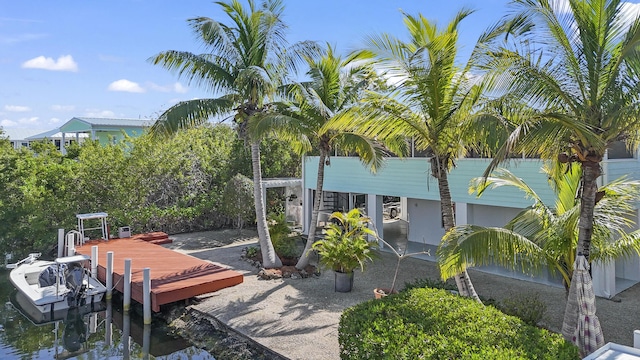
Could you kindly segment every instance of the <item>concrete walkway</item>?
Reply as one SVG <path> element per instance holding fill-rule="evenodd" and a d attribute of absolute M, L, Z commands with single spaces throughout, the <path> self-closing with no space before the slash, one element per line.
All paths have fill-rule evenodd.
<path fill-rule="evenodd" d="M 251 235 L 236 239 L 230 245 L 217 231 L 172 236 L 174 243 L 166 246 L 202 259 L 226 266 L 243 274 L 244 282 L 239 285 L 202 296 L 200 303 L 192 306 L 289 359 L 339 359 L 338 328 L 341 313 L 346 308 L 373 298 L 373 289 L 377 287 L 390 287 L 396 262 L 395 255 L 385 252 L 363 272 L 356 271 L 353 291 L 349 293 L 337 293 L 333 291 L 334 281 L 333 272 L 323 271 L 319 277 L 303 279 L 257 280 L 258 269 L 240 258 L 242 248 L 257 244 L 257 239 Z M 500 300 L 515 294 L 537 294 L 547 305 L 544 326 L 558 333 L 561 327 L 565 306 L 564 289 L 470 270 L 470 275 L 477 292 L 484 297 Z M 616 296 L 615 301 L 597 298 L 598 315 L 602 324 L 606 342 L 614 342 L 626 345 L 633 345 L 633 329 L 640 329 L 640 286 L 637 285 Z M 437 263 L 411 258 L 402 261 L 397 283 L 402 287 L 405 282 L 425 278 L 439 279 Z"/>

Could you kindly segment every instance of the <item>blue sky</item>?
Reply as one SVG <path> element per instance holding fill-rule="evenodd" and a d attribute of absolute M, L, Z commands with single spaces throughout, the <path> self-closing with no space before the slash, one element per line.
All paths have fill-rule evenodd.
<path fill-rule="evenodd" d="M 153 118 L 178 101 L 212 96 L 185 83 L 161 67 L 151 65 L 146 59 L 164 50 L 183 50 L 199 53 L 198 44 L 187 26 L 186 19 L 198 16 L 207 16 L 223 22 L 228 20 L 211 0 L 112 0 L 108 1 L 32 0 L 0 0 L 0 126 L 4 128 L 25 128 L 49 130 L 58 127 L 73 117 Z M 470 51 L 478 35 L 505 13 L 507 0 L 421 0 L 341 0 L 286 0 L 285 20 L 290 27 L 289 41 L 312 40 L 331 43 L 344 52 L 359 47 L 366 35 L 383 32 L 403 36 L 405 32 L 400 9 L 410 14 L 421 13 L 444 24 L 463 6 L 477 10 L 461 25 L 461 43 L 464 50 Z"/>

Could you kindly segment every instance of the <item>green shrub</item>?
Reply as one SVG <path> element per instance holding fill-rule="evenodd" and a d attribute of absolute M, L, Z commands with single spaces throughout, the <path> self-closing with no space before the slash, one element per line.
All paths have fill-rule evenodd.
<path fill-rule="evenodd" d="M 406 282 L 402 291 L 407 291 L 411 289 L 418 288 L 430 288 L 447 290 L 452 291 L 458 291 L 457 287 L 454 282 L 449 281 L 445 281 L 438 279 L 424 278 L 422 279 L 416 279 L 411 282 Z"/>
<path fill-rule="evenodd" d="M 486 307 L 470 299 L 450 294 L 448 291 L 438 289 L 416 288 L 401 293 L 395 296 L 361 303 L 344 311 L 339 324 L 339 339 L 341 359 L 579 359 L 577 348 L 558 334 L 526 324 L 518 318 L 507 315 L 492 307 Z"/>
<path fill-rule="evenodd" d="M 294 258 L 299 256 L 296 245 L 296 240 L 300 238 L 296 236 L 290 236 L 291 232 L 285 218 L 285 214 L 270 214 L 268 218 L 269 232 L 275 252 L 281 257 L 290 258 Z"/>
<path fill-rule="evenodd" d="M 246 251 L 246 257 L 251 259 L 257 257 L 260 251 L 259 247 L 251 246 L 252 247 L 248 247 Z"/>
<path fill-rule="evenodd" d="M 507 298 L 494 305 L 504 313 L 510 315 L 518 317 L 526 323 L 535 326 L 541 321 L 547 308 L 545 303 L 540 298 L 539 293 L 520 293 L 516 294 L 512 294 Z"/>

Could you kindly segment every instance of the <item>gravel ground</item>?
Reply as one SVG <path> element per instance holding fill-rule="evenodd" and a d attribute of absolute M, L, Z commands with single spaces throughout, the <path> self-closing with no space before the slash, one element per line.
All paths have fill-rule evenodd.
<path fill-rule="evenodd" d="M 339 359 L 338 340 L 338 326 L 340 315 L 345 308 L 373 298 L 373 289 L 377 287 L 390 287 L 396 260 L 393 254 L 384 253 L 363 272 L 356 271 L 353 291 L 349 293 L 337 293 L 333 291 L 334 278 L 332 272 L 324 271 L 317 277 L 301 279 L 257 280 L 258 269 L 239 257 L 243 248 L 257 244 L 257 235 L 252 231 L 245 230 L 239 235 L 234 229 L 171 236 L 175 243 L 164 246 L 234 269 L 244 274 L 244 282 L 239 285 L 201 296 L 199 304 L 191 305 L 193 309 L 208 315 L 262 345 L 290 359 Z M 553 331 L 560 332 L 566 302 L 563 288 L 551 286 L 470 270 L 469 275 L 480 297 L 501 300 L 517 294 L 538 294 L 539 298 L 548 305 L 542 325 Z M 640 328 L 640 285 L 636 285 L 610 300 L 597 298 L 597 314 L 602 325 L 606 341 L 633 346 L 633 331 Z M 413 258 L 402 260 L 397 285 L 423 278 L 439 279 L 439 271 L 436 263 Z"/>

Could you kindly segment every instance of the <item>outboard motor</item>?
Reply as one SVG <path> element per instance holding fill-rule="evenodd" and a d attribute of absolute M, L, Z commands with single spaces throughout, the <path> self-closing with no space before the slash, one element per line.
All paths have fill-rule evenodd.
<path fill-rule="evenodd" d="M 70 307 L 82 306 L 84 302 L 84 297 L 85 287 L 83 283 L 84 274 L 84 270 L 80 263 L 70 263 L 65 272 L 66 287 L 70 290 L 67 296 L 67 300 Z"/>

